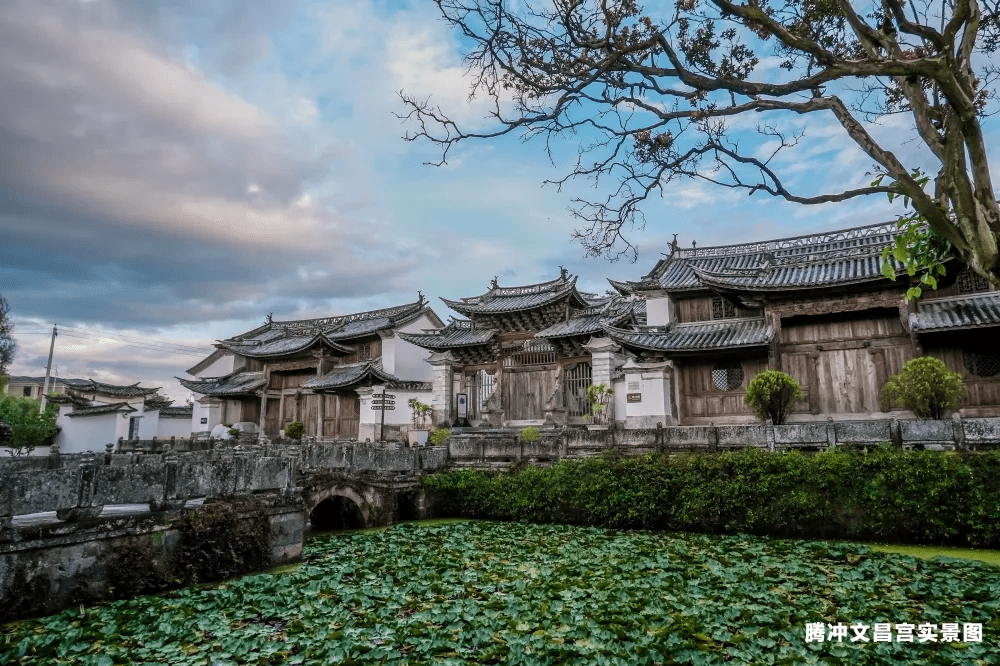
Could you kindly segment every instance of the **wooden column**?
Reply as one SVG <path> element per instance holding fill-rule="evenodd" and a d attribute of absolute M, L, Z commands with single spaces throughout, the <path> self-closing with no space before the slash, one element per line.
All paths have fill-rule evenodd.
<path fill-rule="evenodd" d="M 265 429 L 267 405 L 267 387 L 265 383 L 264 388 L 260 391 L 261 397 L 261 401 L 259 419 L 259 429 L 260 435 L 265 435 Z"/>
<path fill-rule="evenodd" d="M 819 358 L 819 352 L 812 352 L 807 355 L 808 360 L 807 364 L 807 368 L 809 392 L 809 409 L 811 414 L 820 414 L 820 398 L 819 391 L 818 370 L 817 366 Z"/>

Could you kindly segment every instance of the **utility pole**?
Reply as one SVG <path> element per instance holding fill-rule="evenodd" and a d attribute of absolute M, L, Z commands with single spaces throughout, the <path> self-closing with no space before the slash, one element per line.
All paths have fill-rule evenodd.
<path fill-rule="evenodd" d="M 55 339 L 57 335 L 57 329 L 55 324 L 53 328 L 48 361 L 46 368 L 46 372 L 41 399 L 41 411 L 45 410 L 51 370 Z"/>

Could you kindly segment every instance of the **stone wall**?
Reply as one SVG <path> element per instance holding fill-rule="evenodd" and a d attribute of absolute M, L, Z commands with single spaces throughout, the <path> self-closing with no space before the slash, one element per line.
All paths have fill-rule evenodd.
<path fill-rule="evenodd" d="M 181 541 L 179 530 L 170 524 L 180 512 L 172 511 L 92 518 L 71 523 L 46 523 L 0 530 L 0 622 L 36 615 L 49 614 L 80 603 L 89 603 L 116 595 L 111 588 L 116 584 L 110 563 L 123 546 L 136 543 L 147 544 L 153 563 L 165 563 L 176 557 Z M 261 498 L 270 528 L 267 538 L 271 557 L 266 566 L 275 566 L 295 561 L 301 557 L 304 519 L 300 498 L 274 496 Z M 186 511 L 212 511 L 211 504 Z"/>

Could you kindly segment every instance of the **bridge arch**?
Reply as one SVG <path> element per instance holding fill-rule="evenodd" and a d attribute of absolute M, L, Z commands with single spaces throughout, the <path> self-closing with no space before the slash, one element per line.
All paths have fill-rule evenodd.
<path fill-rule="evenodd" d="M 369 520 L 365 509 L 369 503 L 362 495 L 352 488 L 344 486 L 339 486 L 317 492 L 310 497 L 308 519 L 312 530 L 328 530 L 355 529 L 369 527 Z"/>

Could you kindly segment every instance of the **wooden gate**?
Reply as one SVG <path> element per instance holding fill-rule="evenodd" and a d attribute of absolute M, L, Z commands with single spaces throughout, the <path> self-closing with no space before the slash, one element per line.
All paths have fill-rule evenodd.
<path fill-rule="evenodd" d="M 566 370 L 564 384 L 565 405 L 568 410 L 568 417 L 581 418 L 592 413 L 588 398 L 587 390 L 592 383 L 592 366 L 588 363 L 581 363 Z"/>
<path fill-rule="evenodd" d="M 557 370 L 552 368 L 524 369 L 513 370 L 505 368 L 502 384 L 505 418 L 511 420 L 539 420 L 544 418 L 545 401 L 553 394 L 555 389 Z"/>
<path fill-rule="evenodd" d="M 323 394 L 322 398 L 325 402 L 324 407 L 323 436 L 338 439 L 357 439 L 359 430 L 360 404 L 360 398 L 356 395 Z"/>
<path fill-rule="evenodd" d="M 279 433 L 279 421 L 280 399 L 276 398 L 267 398 L 264 427 L 264 434 L 270 438 L 276 438 Z"/>

